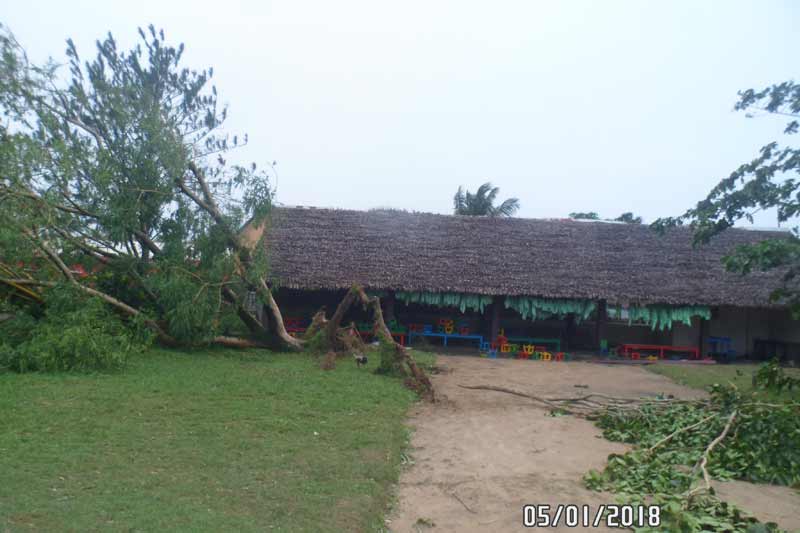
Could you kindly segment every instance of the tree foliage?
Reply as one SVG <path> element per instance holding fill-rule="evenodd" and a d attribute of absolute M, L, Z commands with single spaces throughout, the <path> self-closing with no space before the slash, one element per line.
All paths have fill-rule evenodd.
<path fill-rule="evenodd" d="M 796 315 L 800 318 L 800 236 L 796 220 L 800 212 L 800 146 L 773 141 L 762 147 L 752 160 L 741 165 L 712 189 L 704 199 L 680 216 L 660 219 L 653 224 L 655 228 L 662 231 L 669 227 L 687 224 L 693 229 L 696 244 L 703 244 L 741 220 L 753 221 L 754 214 L 762 210 L 775 209 L 779 223 L 788 223 L 790 230 L 784 237 L 767 239 L 758 243 L 740 246 L 725 258 L 725 266 L 730 271 L 745 274 L 755 270 L 763 271 L 777 269 L 784 273 L 782 285 L 773 292 L 773 300 L 787 303 Z M 748 117 L 765 116 L 781 117 L 788 120 L 783 131 L 789 140 L 797 133 L 800 116 L 800 85 L 791 80 L 758 90 L 750 89 L 740 92 L 734 109 L 746 112 Z"/>
<path fill-rule="evenodd" d="M 570 218 L 578 220 L 600 220 L 599 214 L 595 212 L 573 212 L 569 214 Z"/>
<path fill-rule="evenodd" d="M 633 444 L 636 448 L 623 455 L 611 455 L 604 472 L 592 471 L 584 478 L 588 487 L 618 492 L 622 500 L 639 503 L 646 500 L 662 506 L 662 521 L 660 531 L 706 531 L 725 532 L 780 531 L 775 524 L 758 524 L 755 519 L 715 497 L 713 487 L 705 485 L 701 471 L 716 479 L 734 479 L 793 486 L 800 483 L 800 449 L 794 444 L 800 431 L 800 403 L 789 401 L 773 404 L 764 402 L 762 391 L 743 395 L 732 386 L 714 385 L 710 401 L 673 403 L 664 409 L 653 405 L 622 412 L 607 411 L 597 421 L 607 439 Z"/>
<path fill-rule="evenodd" d="M 457 191 L 454 197 L 454 214 L 458 215 L 479 216 L 504 217 L 511 217 L 518 211 L 520 206 L 518 198 L 510 198 L 505 200 L 498 205 L 494 205 L 499 193 L 499 187 L 493 187 L 489 181 L 481 185 L 474 194 L 460 186 Z"/>
<path fill-rule="evenodd" d="M 251 252 L 239 241 L 238 230 L 247 221 L 257 226 L 268 215 L 272 197 L 268 174 L 255 166 L 228 165 L 226 154 L 247 140 L 223 131 L 228 109 L 220 103 L 211 68 L 199 71 L 182 66 L 184 45 L 169 45 L 162 30 L 139 30 L 139 43 L 130 50 L 120 50 L 112 34 L 97 42 L 95 57 L 83 62 L 72 40 L 67 42 L 65 74 L 52 63 L 33 65 L 10 31 L 0 28 L 0 149 L 0 282 L 20 293 L 20 287 L 46 291 L 65 285 L 110 304 L 129 321 L 139 319 L 167 343 L 195 344 L 218 340 L 221 313 L 235 309 L 252 329 L 259 325 L 243 306 L 245 294 L 255 290 L 266 302 L 272 298 L 263 281 L 267 270 L 265 257 Z"/>
<path fill-rule="evenodd" d="M 610 220 L 632 224 L 642 224 L 642 217 L 634 215 L 632 212 L 626 212 L 613 219 L 602 219 L 597 212 L 573 212 L 569 214 L 569 218 L 580 220 Z"/>
<path fill-rule="evenodd" d="M 101 300 L 78 293 L 68 286 L 49 292 L 43 316 L 36 316 L 30 313 L 31 309 L 21 309 L 10 319 L 0 323 L 0 367 L 20 372 L 31 371 L 80 371 L 84 372 L 116 369 L 124 366 L 131 354 L 139 352 L 148 346 L 152 339 L 148 332 L 135 324 L 126 326 Z"/>
<path fill-rule="evenodd" d="M 227 108 L 220 103 L 211 68 L 199 71 L 181 66 L 185 46 L 168 44 L 163 32 L 150 26 L 131 50 L 120 50 L 112 34 L 97 42 L 96 56 L 84 63 L 72 41 L 67 41 L 67 74 L 61 74 L 54 64 L 33 65 L 11 33 L 0 26 L 0 170 L 0 309 L 13 311 L 15 316 L 2 324 L 18 342 L 3 344 L 0 363 L 20 371 L 110 366 L 111 361 L 97 360 L 127 351 L 127 336 L 116 334 L 118 322 L 133 332 L 145 326 L 160 342 L 170 345 L 220 344 L 239 347 L 274 345 L 299 351 L 305 342 L 288 334 L 269 282 L 269 264 L 260 237 L 266 229 L 273 196 L 267 171 L 227 163 L 227 154 L 247 140 L 224 133 Z M 380 313 L 379 299 L 369 299 L 357 285 L 362 304 L 372 306 L 383 338 L 394 346 L 395 358 L 408 368 L 408 381 L 433 400 L 433 387 L 408 353 L 393 342 Z M 87 305 L 71 310 L 52 305 L 52 295 L 65 290 Z M 253 314 L 260 302 L 269 318 L 267 327 Z M 341 346 L 338 328 L 330 328 L 329 345 Z M 248 337 L 229 337 L 234 329 L 248 330 Z M 99 311 L 115 310 L 113 320 Z M 512 209 L 506 201 L 497 213 Z M 116 337 L 120 345 L 116 351 L 110 344 Z M 356 297 L 355 286 L 347 305 Z M 59 339 L 59 322 L 65 330 Z M 232 325 L 235 316 L 242 328 Z"/>
<path fill-rule="evenodd" d="M 626 212 L 612 220 L 631 224 L 642 224 L 642 217 L 636 216 L 631 212 Z"/>

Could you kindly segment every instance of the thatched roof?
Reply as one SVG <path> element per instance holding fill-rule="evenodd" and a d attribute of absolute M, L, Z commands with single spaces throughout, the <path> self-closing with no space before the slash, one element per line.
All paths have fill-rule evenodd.
<path fill-rule="evenodd" d="M 660 237 L 647 226 L 615 223 L 513 218 L 509 219 L 377 211 L 368 212 L 310 208 L 275 208 L 265 236 L 273 275 L 283 287 L 303 289 L 344 289 L 358 282 L 368 288 L 434 292 L 445 291 L 500 295 L 522 295 L 548 297 L 605 299 L 612 303 L 642 303 L 767 306 L 770 291 L 779 285 L 779 273 L 754 273 L 745 277 L 725 272 L 720 258 L 739 244 L 787 234 L 733 229 L 722 233 L 708 245 L 693 250 L 689 229 L 677 228 Z"/>

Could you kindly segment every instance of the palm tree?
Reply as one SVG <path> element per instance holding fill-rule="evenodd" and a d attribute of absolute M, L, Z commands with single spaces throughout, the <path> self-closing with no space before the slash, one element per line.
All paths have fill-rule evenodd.
<path fill-rule="evenodd" d="M 488 182 L 481 185 L 475 194 L 473 194 L 459 186 L 458 190 L 454 197 L 454 213 L 458 215 L 505 217 L 510 217 L 514 215 L 520 207 L 518 198 L 510 198 L 504 201 L 498 206 L 493 205 L 499 192 L 499 187 L 494 187 Z"/>

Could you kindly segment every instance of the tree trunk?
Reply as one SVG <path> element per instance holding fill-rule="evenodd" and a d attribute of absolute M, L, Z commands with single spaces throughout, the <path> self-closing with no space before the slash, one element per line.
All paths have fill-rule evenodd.
<path fill-rule="evenodd" d="M 264 280 L 262 279 L 257 287 L 257 291 L 267 305 L 270 315 L 270 322 L 274 328 L 274 332 L 279 339 L 289 348 L 293 350 L 299 350 L 304 346 L 302 341 L 292 336 L 286 331 L 281 312 L 277 304 L 272 295 L 271 291 Z"/>
<path fill-rule="evenodd" d="M 238 348 L 269 348 L 267 344 L 243 338 L 223 336 L 218 336 L 212 339 L 212 344 L 229 347 Z"/>
<path fill-rule="evenodd" d="M 358 296 L 357 288 L 353 287 L 347 292 L 345 296 L 339 304 L 334 314 L 325 326 L 325 337 L 329 346 L 336 350 L 340 350 L 343 346 L 339 340 L 337 334 L 343 319 L 345 315 L 351 306 L 356 300 Z"/>
<path fill-rule="evenodd" d="M 374 322 L 373 327 L 374 333 L 378 339 L 386 343 L 393 345 L 395 352 L 395 356 L 401 366 L 405 364 L 410 375 L 410 383 L 406 382 L 423 397 L 433 402 L 436 400 L 433 386 L 429 379 L 423 370 L 419 368 L 416 362 L 403 346 L 395 342 L 384 320 L 379 297 L 368 298 L 362 287 L 358 286 L 352 290 L 356 290 L 362 304 L 372 308 Z"/>
<path fill-rule="evenodd" d="M 325 307 L 323 306 L 312 318 L 311 324 L 309 326 L 306 330 L 303 337 L 306 341 L 310 339 L 318 332 L 325 328 L 328 321 L 325 315 Z"/>

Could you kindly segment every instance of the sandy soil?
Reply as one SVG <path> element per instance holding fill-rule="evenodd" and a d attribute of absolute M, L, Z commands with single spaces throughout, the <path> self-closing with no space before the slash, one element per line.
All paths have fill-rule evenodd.
<path fill-rule="evenodd" d="M 526 504 L 587 504 L 595 508 L 601 504 L 614 503 L 613 495 L 591 491 L 583 487 L 582 476 L 590 469 L 602 469 L 609 453 L 625 453 L 625 445 L 606 441 L 591 422 L 569 416 L 552 417 L 526 399 L 496 392 L 461 389 L 458 385 L 491 384 L 547 396 L 573 395 L 591 391 L 626 397 L 651 396 L 661 393 L 693 398 L 704 393 L 675 384 L 666 378 L 636 367 L 614 367 L 577 362 L 555 363 L 508 360 L 491 360 L 472 357 L 440 356 L 438 362 L 442 372 L 432 378 L 442 401 L 433 405 L 420 403 L 412 414 L 410 422 L 415 431 L 411 442 L 413 465 L 401 475 L 398 505 L 387 526 L 395 533 L 430 531 L 446 532 L 522 531 L 522 507 Z M 789 517 L 797 513 L 796 493 L 789 489 L 770 487 L 779 491 L 758 516 L 764 520 L 782 519 L 783 527 L 791 527 Z M 781 511 L 773 511 L 776 496 L 782 503 Z M 547 531 L 580 531 L 562 526 Z M 754 503 L 752 491 L 740 491 Z M 731 499 L 736 504 L 742 494 L 734 495 Z M 593 528 L 595 532 L 616 530 Z"/>
<path fill-rule="evenodd" d="M 770 485 L 760 485 L 739 481 L 713 482 L 718 497 L 748 511 L 763 522 L 775 522 L 785 529 L 796 533 L 800 533 L 800 493 L 786 487 Z"/>

